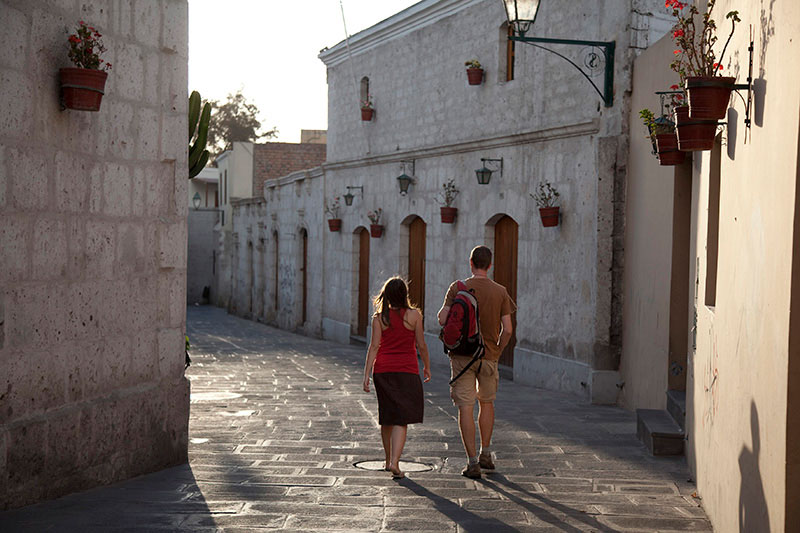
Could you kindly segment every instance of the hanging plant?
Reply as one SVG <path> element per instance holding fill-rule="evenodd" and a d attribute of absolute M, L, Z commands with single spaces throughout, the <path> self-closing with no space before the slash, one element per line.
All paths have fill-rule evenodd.
<path fill-rule="evenodd" d="M 465 66 L 467 67 L 468 85 L 481 85 L 484 75 L 484 71 L 480 62 L 476 59 L 472 59 L 465 62 Z"/>
<path fill-rule="evenodd" d="M 380 224 L 382 214 L 382 210 L 383 209 L 379 208 L 373 211 L 369 211 L 367 215 L 370 221 L 370 233 L 371 237 L 376 238 L 380 238 L 383 232 L 384 226 Z"/>
<path fill-rule="evenodd" d="M 665 0 L 666 7 L 671 8 L 677 22 L 673 29 L 672 36 L 677 48 L 673 51 L 676 57 L 669 66 L 679 75 L 682 85 L 687 89 L 691 119 L 718 120 L 725 116 L 731 92 L 735 83 L 735 78 L 722 76 L 724 56 L 735 30 L 736 24 L 741 21 L 737 11 L 730 11 L 724 17 L 731 22 L 730 33 L 718 57 L 713 49 L 717 41 L 717 27 L 712 15 L 717 0 L 708 0 L 705 13 L 701 14 L 695 5 L 677 0 Z"/>
<path fill-rule="evenodd" d="M 559 221 L 559 213 L 560 207 L 555 205 L 560 195 L 558 191 L 547 181 L 539 182 L 536 192 L 530 194 L 539 209 L 541 219 L 543 227 L 550 227 L 557 226 Z"/>
<path fill-rule="evenodd" d="M 328 220 L 329 230 L 332 232 L 336 232 L 340 231 L 342 221 L 339 217 L 340 203 L 340 196 L 335 196 L 329 204 L 326 199 L 324 206 L 325 213 L 331 217 Z"/>
<path fill-rule="evenodd" d="M 362 121 L 371 121 L 373 117 L 374 113 L 373 103 L 371 94 L 367 94 L 366 99 L 360 101 L 361 115 Z"/>
<path fill-rule="evenodd" d="M 96 28 L 87 25 L 84 21 L 80 21 L 74 34 L 69 35 L 68 40 L 69 49 L 68 56 L 76 67 L 61 68 L 59 72 L 62 106 L 69 109 L 89 111 L 99 111 L 108 75 L 107 71 L 111 69 L 112 65 L 101 58 L 101 54 L 107 51 L 102 40 L 102 36 Z"/>
<path fill-rule="evenodd" d="M 441 205 L 440 210 L 440 215 L 442 223 L 453 224 L 457 215 L 458 209 L 452 206 L 453 202 L 460 192 L 458 188 L 455 186 L 454 179 L 451 179 L 442 185 L 442 189 L 434 199 Z"/>

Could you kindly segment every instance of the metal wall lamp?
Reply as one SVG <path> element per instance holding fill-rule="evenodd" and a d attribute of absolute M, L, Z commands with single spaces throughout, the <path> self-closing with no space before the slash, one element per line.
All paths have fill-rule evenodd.
<path fill-rule="evenodd" d="M 363 186 L 347 186 L 347 192 L 343 195 L 345 202 L 346 206 L 351 206 L 353 202 L 354 196 L 350 191 L 353 190 L 359 190 L 363 197 Z"/>
<path fill-rule="evenodd" d="M 539 9 L 541 0 L 503 0 L 509 26 L 513 28 L 514 35 L 510 35 L 508 39 L 513 41 L 526 43 L 559 56 L 573 66 L 586 78 L 602 99 L 606 107 L 611 107 L 613 103 L 615 41 L 596 41 L 569 39 L 560 39 L 533 37 L 526 37 L 525 35 L 534 22 Z M 586 47 L 598 48 L 602 50 L 602 56 L 593 50 L 588 52 L 584 59 L 584 65 L 590 73 L 598 71 L 604 65 L 604 86 L 602 92 L 597 86 L 586 71 L 567 57 L 553 50 L 541 46 L 535 43 L 575 45 Z"/>
<path fill-rule="evenodd" d="M 199 192 L 196 192 L 192 199 L 193 205 L 196 211 L 199 208 L 202 200 L 200 195 Z"/>
<path fill-rule="evenodd" d="M 481 160 L 483 167 L 475 171 L 477 179 L 479 184 L 484 185 L 489 184 L 493 172 L 499 170 L 501 178 L 503 173 L 503 158 L 497 159 L 481 158 Z M 491 164 L 499 162 L 499 168 L 491 169 L 486 166 L 487 163 Z"/>
<path fill-rule="evenodd" d="M 397 178 L 401 196 L 406 196 L 408 192 L 409 187 L 414 181 L 413 175 L 415 174 L 415 160 L 406 160 L 401 162 L 403 166 L 403 173 L 399 176 Z M 411 177 L 406 173 L 407 169 L 406 167 L 407 163 L 411 165 Z"/>

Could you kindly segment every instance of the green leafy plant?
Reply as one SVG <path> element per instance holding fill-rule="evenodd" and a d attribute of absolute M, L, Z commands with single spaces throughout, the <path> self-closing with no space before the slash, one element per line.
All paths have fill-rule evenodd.
<path fill-rule="evenodd" d="M 467 61 L 466 60 L 465 65 L 468 69 L 469 68 L 481 69 L 482 67 L 481 63 L 476 59 L 471 59 Z"/>
<path fill-rule="evenodd" d="M 560 195 L 558 191 L 547 181 L 540 182 L 535 193 L 530 193 L 530 195 L 534 200 L 538 208 L 543 208 L 554 207 L 556 202 Z"/>
<path fill-rule="evenodd" d="M 438 203 L 443 206 L 447 207 L 451 207 L 455 199 L 459 193 L 459 189 L 455 186 L 454 179 L 451 179 L 442 185 L 442 189 L 435 198 Z"/>
<path fill-rule="evenodd" d="M 682 84 L 688 76 L 714 76 L 723 69 L 722 62 L 726 50 L 735 30 L 736 23 L 741 22 L 737 11 L 731 11 L 727 13 L 725 18 L 731 21 L 731 29 L 726 42 L 719 56 L 715 54 L 713 48 L 717 41 L 716 31 L 717 27 L 712 15 L 717 0 L 708 0 L 705 12 L 701 15 L 696 5 L 678 0 L 665 0 L 665 6 L 672 9 L 672 14 L 676 17 L 677 21 L 672 33 L 672 37 L 677 47 L 674 51 L 676 57 L 669 67 L 678 74 Z M 696 17 L 700 17 L 700 23 L 696 22 Z"/>
<path fill-rule="evenodd" d="M 188 163 L 189 171 L 189 180 L 198 175 L 207 164 L 209 157 L 209 152 L 206 148 L 211 110 L 211 104 L 206 102 L 201 111 L 201 99 L 200 95 L 197 91 L 193 91 L 190 96 L 188 117 L 189 153 Z M 194 143 L 191 142 L 194 137 Z"/>
<path fill-rule="evenodd" d="M 76 32 L 68 37 L 69 48 L 68 57 L 74 63 L 76 67 L 81 68 L 95 70 L 110 70 L 113 66 L 100 58 L 101 54 L 107 51 L 102 40 L 102 35 L 93 27 L 88 25 L 83 21 L 79 21 Z"/>
<path fill-rule="evenodd" d="M 367 94 L 366 99 L 360 101 L 360 105 L 362 109 L 372 109 L 373 107 L 372 95 L 371 94 Z"/>
<path fill-rule="evenodd" d="M 324 206 L 325 213 L 330 215 L 331 219 L 335 219 L 339 218 L 339 211 L 341 206 L 340 203 L 340 197 L 336 195 L 329 204 L 326 199 Z"/>
<path fill-rule="evenodd" d="M 378 225 L 380 222 L 382 214 L 382 210 L 383 209 L 379 208 L 373 211 L 369 211 L 367 215 L 372 225 Z"/>
<path fill-rule="evenodd" d="M 653 112 L 646 108 L 639 111 L 639 116 L 642 120 L 643 123 L 648 130 L 648 136 L 654 143 L 657 135 L 671 133 L 674 131 L 674 124 L 665 117 L 656 118 Z"/>

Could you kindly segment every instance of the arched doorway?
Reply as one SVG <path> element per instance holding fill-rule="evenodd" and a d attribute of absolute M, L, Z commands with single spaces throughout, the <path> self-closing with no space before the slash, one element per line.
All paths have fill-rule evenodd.
<path fill-rule="evenodd" d="M 370 236 L 368 231 L 363 227 L 356 229 L 356 234 L 358 241 L 357 302 L 358 302 L 356 334 L 361 337 L 366 337 L 367 328 L 369 323 L 369 265 L 370 243 Z"/>
<path fill-rule="evenodd" d="M 302 248 L 301 265 L 301 292 L 302 296 L 301 303 L 301 326 L 305 324 L 307 320 L 307 277 L 308 255 L 308 236 L 307 231 L 304 227 L 301 231 Z"/>
<path fill-rule="evenodd" d="M 254 249 L 252 241 L 248 241 L 247 262 L 247 277 L 248 281 L 247 290 L 247 309 L 248 317 L 252 319 L 253 315 L 253 304 L 254 282 L 255 277 L 254 274 Z"/>
<path fill-rule="evenodd" d="M 409 225 L 408 254 L 408 274 L 409 298 L 412 304 L 423 310 L 425 306 L 425 271 L 426 249 L 426 224 L 422 218 L 417 216 L 413 219 Z"/>
<path fill-rule="evenodd" d="M 505 287 L 512 300 L 516 301 L 517 285 L 518 230 L 518 225 L 510 216 L 504 215 L 494 224 L 494 280 Z M 516 313 L 512 313 L 512 338 L 500 357 L 499 364 L 509 367 L 513 367 L 514 355 L 514 349 L 516 342 Z"/>

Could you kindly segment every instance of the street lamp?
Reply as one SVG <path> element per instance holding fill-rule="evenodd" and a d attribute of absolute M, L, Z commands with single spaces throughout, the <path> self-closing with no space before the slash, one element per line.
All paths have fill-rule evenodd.
<path fill-rule="evenodd" d="M 606 107 L 611 107 L 613 103 L 613 94 L 615 41 L 589 41 L 585 40 L 529 37 L 524 36 L 534 22 L 540 5 L 541 0 L 502 0 L 503 2 L 509 26 L 513 29 L 513 35 L 508 36 L 509 40 L 526 43 L 559 56 L 573 66 L 585 77 L 602 98 Z M 535 43 L 572 45 L 602 49 L 602 55 L 592 50 L 587 53 L 583 62 L 590 74 L 604 67 L 604 86 L 602 92 L 583 69 L 564 55 Z"/>
<path fill-rule="evenodd" d="M 479 184 L 484 185 L 489 184 L 493 172 L 499 170 L 502 177 L 503 163 L 503 158 L 498 159 L 482 158 L 480 159 L 483 164 L 482 168 L 476 170 L 476 176 Z M 486 163 L 497 163 L 498 161 L 500 164 L 499 169 L 494 169 L 494 170 L 487 168 Z"/>
<path fill-rule="evenodd" d="M 192 199 L 193 205 L 195 209 L 195 210 L 199 209 L 201 202 L 201 197 L 198 192 L 196 192 Z"/>
<path fill-rule="evenodd" d="M 346 206 L 351 206 L 353 202 L 354 196 L 350 191 L 353 190 L 360 190 L 363 196 L 363 186 L 347 186 L 347 192 L 343 195 L 345 202 Z"/>
<path fill-rule="evenodd" d="M 409 187 L 414 181 L 413 176 L 415 172 L 415 160 L 409 160 L 407 161 L 401 161 L 403 168 L 403 172 L 397 179 L 399 185 L 400 191 L 401 196 L 406 196 L 408 192 Z M 411 171 L 412 177 L 405 173 L 407 169 L 406 167 L 407 163 L 411 165 Z"/>

